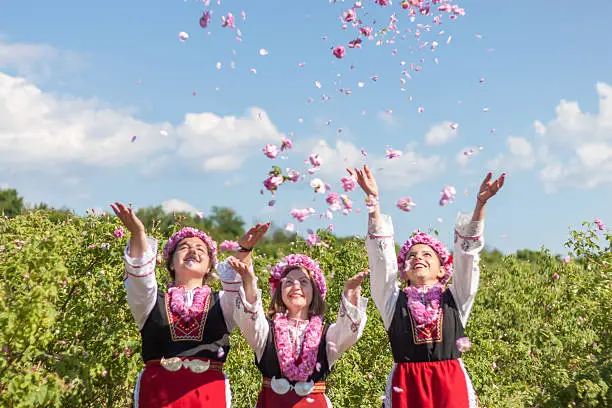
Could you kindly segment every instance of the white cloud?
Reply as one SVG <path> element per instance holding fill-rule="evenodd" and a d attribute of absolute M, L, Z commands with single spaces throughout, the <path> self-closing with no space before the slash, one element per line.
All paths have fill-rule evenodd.
<path fill-rule="evenodd" d="M 46 44 L 12 43 L 0 38 L 0 69 L 7 70 L 13 70 L 18 74 L 32 80 L 37 79 L 39 80 L 48 77 L 59 69 L 73 70 L 82 65 L 85 61 L 84 55 L 69 51 L 60 50 L 56 48 Z"/>
<path fill-rule="evenodd" d="M 446 121 L 442 123 L 432 126 L 426 134 L 425 137 L 425 141 L 427 145 L 436 146 L 444 144 L 452 138 L 457 136 L 459 130 L 454 130 L 451 128 L 452 122 Z"/>
<path fill-rule="evenodd" d="M 378 182 L 382 190 L 395 190 L 399 188 L 406 188 L 435 177 L 445 171 L 445 160 L 440 156 L 422 156 L 412 150 L 413 146 L 410 144 L 405 147 L 402 156 L 392 159 L 387 159 L 384 154 L 377 155 L 368 151 L 367 163 L 377 177 Z M 347 175 L 346 168 L 362 166 L 365 160 L 358 147 L 349 142 L 343 141 L 337 141 L 334 148 L 322 140 L 311 149 L 311 153 L 318 153 L 323 161 L 319 175 L 325 176 L 324 180 L 328 183 L 334 183 Z"/>
<path fill-rule="evenodd" d="M 534 121 L 534 130 L 536 135 L 532 144 L 524 138 L 507 138 L 508 151 L 495 159 L 491 164 L 526 169 L 537 167 L 540 179 L 544 184 L 545 191 L 551 193 L 563 188 L 574 188 L 589 189 L 612 183 L 612 86 L 600 82 L 595 86 L 599 97 L 599 113 L 584 113 L 577 102 L 561 100 L 555 111 L 557 116 L 546 124 L 539 120 Z"/>
<path fill-rule="evenodd" d="M 280 142 L 280 134 L 264 112 L 256 108 L 250 109 L 245 117 L 239 118 L 232 116 L 223 117 L 210 113 L 187 113 L 183 122 L 174 129 L 170 123 L 148 123 L 138 119 L 128 110 L 113 108 L 95 99 L 83 99 L 72 97 L 58 97 L 42 91 L 26 79 L 11 76 L 0 72 L 0 162 L 8 166 L 25 168 L 77 164 L 100 167 L 131 165 L 140 166 L 141 170 L 158 172 L 174 160 L 186 161 L 195 167 L 206 172 L 240 169 L 247 157 L 260 154 L 262 145 L 269 142 Z M 167 130 L 170 136 L 160 135 L 161 128 Z M 130 141 L 135 136 L 135 142 Z"/>
<path fill-rule="evenodd" d="M 211 113 L 190 113 L 186 115 L 184 121 L 177 129 L 177 133 L 180 140 L 178 151 L 180 156 L 201 163 L 201 167 L 206 171 L 221 171 L 234 170 L 240 168 L 247 157 L 256 154 L 262 154 L 261 150 L 266 143 L 280 143 L 280 139 L 283 134 L 278 131 L 264 111 L 257 108 L 251 108 L 244 117 L 240 118 L 232 116 L 221 117 Z"/>
<path fill-rule="evenodd" d="M 377 118 L 381 120 L 389 126 L 392 126 L 397 123 L 397 119 L 393 116 L 392 112 L 382 111 L 377 114 Z"/>
<path fill-rule="evenodd" d="M 198 214 L 199 210 L 187 202 L 182 200 L 176 199 L 170 199 L 162 202 L 162 208 L 165 213 L 180 212 L 191 214 Z"/>

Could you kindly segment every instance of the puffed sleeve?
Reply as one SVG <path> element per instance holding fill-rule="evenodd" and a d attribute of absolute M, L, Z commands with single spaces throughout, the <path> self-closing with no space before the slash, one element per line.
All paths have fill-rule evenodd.
<path fill-rule="evenodd" d="M 230 267 L 226 260 L 217 265 L 216 269 L 221 279 L 222 289 L 219 293 L 219 300 L 223 315 L 229 332 L 233 331 L 237 325 L 234 316 L 234 311 L 239 290 L 242 286 L 242 282 L 240 277 L 233 268 Z"/>
<path fill-rule="evenodd" d="M 349 302 L 343 295 L 339 309 L 337 320 L 329 327 L 326 335 L 328 364 L 330 368 L 339 359 L 342 354 L 356 343 L 362 335 L 367 321 L 367 316 L 366 311 L 368 299 L 360 296 L 357 307 Z"/>
<path fill-rule="evenodd" d="M 235 291 L 232 299 L 233 303 L 231 308 L 232 316 L 232 321 L 239 327 L 242 334 L 247 342 L 254 351 L 259 362 L 265 349 L 266 342 L 269 332 L 269 326 L 266 318 L 261 299 L 261 289 L 257 289 L 257 299 L 252 305 L 247 301 L 240 275 L 232 268 L 227 261 L 221 262 L 217 268 L 223 281 L 226 277 L 231 279 Z"/>
<path fill-rule="evenodd" d="M 130 245 L 129 241 L 125 248 L 123 257 L 125 264 L 124 286 L 126 290 L 128 304 L 140 331 L 144 325 L 155 304 L 157 296 L 157 283 L 155 273 L 158 243 L 156 239 L 152 237 L 147 237 L 148 247 L 142 257 L 134 258 L 129 256 Z"/>
<path fill-rule="evenodd" d="M 366 247 L 369 259 L 370 275 L 370 281 L 372 297 L 377 308 L 381 314 L 385 329 L 388 329 L 391 323 L 399 293 L 399 286 L 397 282 L 397 276 L 398 270 L 394 239 L 394 231 L 391 217 L 387 215 L 382 214 L 377 218 L 369 218 L 368 225 L 368 234 L 366 240 Z"/>
<path fill-rule="evenodd" d="M 475 299 L 478 288 L 480 275 L 479 263 L 480 259 L 480 253 L 484 247 L 484 221 L 471 221 L 472 214 L 459 213 L 456 220 L 454 245 L 453 264 L 453 276 L 451 285 L 449 286 L 459 310 L 462 323 L 465 327 Z"/>

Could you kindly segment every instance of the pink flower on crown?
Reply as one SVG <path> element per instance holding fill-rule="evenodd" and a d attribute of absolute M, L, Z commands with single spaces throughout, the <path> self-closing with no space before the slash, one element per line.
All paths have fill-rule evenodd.
<path fill-rule="evenodd" d="M 216 254 L 217 254 L 217 243 L 207 234 L 195 228 L 189 227 L 184 227 L 170 237 L 163 249 L 163 257 L 166 262 L 168 262 L 170 257 L 176 248 L 179 242 L 186 238 L 195 237 L 200 238 L 207 246 L 211 262 L 211 263 L 215 268 L 218 262 Z"/>
<path fill-rule="evenodd" d="M 604 231 L 605 229 L 605 225 L 600 219 L 596 218 L 595 217 L 594 222 L 597 226 L 600 231 Z"/>
<path fill-rule="evenodd" d="M 398 268 L 402 280 L 407 281 L 406 274 L 406 261 L 408 252 L 413 245 L 420 244 L 428 245 L 430 247 L 436 252 L 440 260 L 441 264 L 445 269 L 445 275 L 440 280 L 441 284 L 446 284 L 449 280 L 452 274 L 452 266 L 453 260 L 452 256 L 443 243 L 433 236 L 425 233 L 417 231 L 414 235 L 405 242 L 402 247 L 397 258 Z"/>
<path fill-rule="evenodd" d="M 281 259 L 274 267 L 271 272 L 270 283 L 270 294 L 273 296 L 280 281 L 284 274 L 289 268 L 297 266 L 305 268 L 309 272 L 319 291 L 324 301 L 327 291 L 326 281 L 318 262 L 303 254 L 291 254 Z"/>

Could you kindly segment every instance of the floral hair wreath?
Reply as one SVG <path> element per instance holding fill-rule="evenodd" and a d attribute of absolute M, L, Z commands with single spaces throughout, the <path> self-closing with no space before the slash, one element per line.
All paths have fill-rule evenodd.
<path fill-rule="evenodd" d="M 452 256 L 443 243 L 433 236 L 422 232 L 417 232 L 404 243 L 397 258 L 398 267 L 401 279 L 407 281 L 405 266 L 407 256 L 411 247 L 417 244 L 422 244 L 427 245 L 433 249 L 437 254 L 440 260 L 441 264 L 445 269 L 445 274 L 440 280 L 442 284 L 446 284 L 450 280 L 453 270 L 453 258 Z"/>
<path fill-rule="evenodd" d="M 271 272 L 271 277 L 269 278 L 270 286 L 270 293 L 273 297 L 279 282 L 285 271 L 291 268 L 298 267 L 302 267 L 309 271 L 324 301 L 327 291 L 326 281 L 322 271 L 320 268 L 318 263 L 306 255 L 302 254 L 291 254 L 281 259 L 274 267 Z"/>
<path fill-rule="evenodd" d="M 186 238 L 196 237 L 202 240 L 207 246 L 212 265 L 214 267 L 216 267 L 218 262 L 216 252 L 217 254 L 217 243 L 208 235 L 202 231 L 191 227 L 185 227 L 173 234 L 165 245 L 163 251 L 163 257 L 166 262 L 168 262 L 169 258 L 176 248 L 179 242 Z"/>

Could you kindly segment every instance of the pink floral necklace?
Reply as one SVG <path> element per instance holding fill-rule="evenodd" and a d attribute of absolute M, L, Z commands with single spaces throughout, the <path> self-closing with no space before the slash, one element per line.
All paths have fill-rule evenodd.
<path fill-rule="evenodd" d="M 203 311 L 207 297 L 210 295 L 211 291 L 210 287 L 206 286 L 195 288 L 194 291 L 193 301 L 190 307 L 185 304 L 185 286 L 179 286 L 177 287 L 171 287 L 168 292 L 170 299 L 170 310 L 175 314 L 186 320 L 187 322 L 198 317 Z"/>
<path fill-rule="evenodd" d="M 437 283 L 434 285 L 429 287 L 423 286 L 419 287 L 415 286 L 407 286 L 404 290 L 407 296 L 409 308 L 413 317 L 419 325 L 428 325 L 438 320 L 442 312 L 441 301 L 444 289 L 443 284 Z"/>
<path fill-rule="evenodd" d="M 323 325 L 323 321 L 321 316 L 314 316 L 310 318 L 305 333 L 301 353 L 297 350 L 292 354 L 291 342 L 288 325 L 288 319 L 286 315 L 278 313 L 274 317 L 274 328 L 279 364 L 282 372 L 289 380 L 296 381 L 307 381 L 308 377 L 313 373 L 316 363 Z M 299 355 L 300 364 L 296 364 Z"/>

